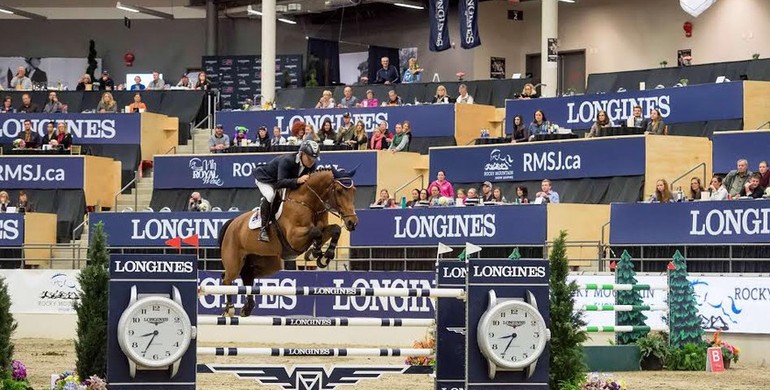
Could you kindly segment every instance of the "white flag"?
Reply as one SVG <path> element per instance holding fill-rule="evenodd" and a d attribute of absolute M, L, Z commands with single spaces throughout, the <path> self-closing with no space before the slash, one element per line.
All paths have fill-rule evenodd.
<path fill-rule="evenodd" d="M 445 253 L 449 253 L 453 251 L 454 250 L 450 247 L 444 244 L 439 242 L 438 245 L 438 250 L 437 254 L 440 255 Z"/>
<path fill-rule="evenodd" d="M 481 247 L 468 242 L 466 242 L 466 256 L 469 257 L 473 254 L 481 251 L 482 249 Z"/>

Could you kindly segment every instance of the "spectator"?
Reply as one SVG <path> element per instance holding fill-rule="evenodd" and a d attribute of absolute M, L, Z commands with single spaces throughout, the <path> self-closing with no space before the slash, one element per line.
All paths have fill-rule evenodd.
<path fill-rule="evenodd" d="M 312 140 L 318 142 L 320 142 L 320 138 L 315 128 L 312 124 L 308 122 L 305 125 L 304 138 L 303 136 L 302 140 Z"/>
<path fill-rule="evenodd" d="M 370 141 L 369 149 L 374 150 L 387 150 L 389 145 L 389 135 L 387 129 L 387 122 L 381 121 L 378 128 L 374 131 Z"/>
<path fill-rule="evenodd" d="M 138 75 L 134 77 L 135 84 L 133 84 L 130 88 L 131 91 L 141 90 L 145 90 L 146 89 L 145 85 L 142 84 L 142 80 L 140 76 L 139 77 Z"/>
<path fill-rule="evenodd" d="M 740 197 L 749 197 L 755 199 L 762 198 L 765 191 L 765 187 L 762 187 L 760 184 L 762 176 L 759 172 L 754 172 L 750 177 L 748 181 L 743 188 L 740 193 L 739 192 Z"/>
<path fill-rule="evenodd" d="M 410 136 L 404 131 L 402 124 L 398 123 L 395 126 L 396 130 L 396 134 L 393 138 L 388 149 L 394 153 L 402 151 L 409 151 Z"/>
<path fill-rule="evenodd" d="M 327 140 L 333 144 L 336 139 L 336 134 L 334 130 L 330 119 L 327 118 L 323 121 L 321 129 L 318 135 L 321 142 L 327 141 Z"/>
<path fill-rule="evenodd" d="M 72 134 L 68 131 L 68 127 L 65 121 L 61 120 L 57 124 L 57 134 L 56 143 L 61 146 L 66 150 L 70 150 L 72 143 Z"/>
<path fill-rule="evenodd" d="M 375 99 L 373 89 L 372 91 L 371 89 L 366 91 L 366 98 L 362 100 L 358 107 L 378 107 L 379 105 L 378 99 Z"/>
<path fill-rule="evenodd" d="M 382 68 L 377 71 L 376 75 L 375 84 L 390 84 L 399 82 L 399 74 L 397 70 L 394 66 L 389 64 L 389 57 L 382 57 L 381 62 Z"/>
<path fill-rule="evenodd" d="M 408 61 L 407 69 L 404 70 L 402 80 L 403 83 L 409 83 L 420 82 L 422 73 L 425 69 L 420 68 L 415 57 L 411 57 Z"/>
<path fill-rule="evenodd" d="M 33 131 L 31 122 L 28 118 L 23 123 L 24 129 L 17 138 L 23 140 L 25 145 L 24 148 L 31 149 L 36 148 L 40 145 L 41 139 L 37 132 Z"/>
<path fill-rule="evenodd" d="M 43 111 L 45 113 L 60 113 L 65 112 L 65 108 L 63 104 L 59 102 L 56 92 L 52 91 L 48 95 L 48 100 L 45 105 Z"/>
<path fill-rule="evenodd" d="M 502 195 L 502 191 L 499 187 L 495 187 L 493 190 L 493 197 L 492 202 L 497 203 L 507 203 L 507 199 Z"/>
<path fill-rule="evenodd" d="M 528 190 L 526 186 L 517 186 L 516 189 L 516 197 L 517 195 L 515 202 L 517 204 L 527 204 L 529 203 L 528 194 Z"/>
<path fill-rule="evenodd" d="M 601 135 L 601 129 L 610 127 L 614 126 L 612 122 L 609 118 L 606 111 L 600 110 L 597 115 L 597 120 L 592 126 L 588 135 L 589 138 L 593 137 L 597 137 Z"/>
<path fill-rule="evenodd" d="M 228 135 L 224 134 L 224 130 L 223 125 L 219 124 L 215 128 L 214 132 L 209 141 L 209 146 L 210 152 L 215 153 L 223 153 L 227 150 L 230 145 L 230 140 Z"/>
<path fill-rule="evenodd" d="M 408 201 L 406 207 L 410 208 L 414 207 L 417 202 L 419 202 L 420 198 L 420 189 L 414 188 L 411 192 L 412 199 Z"/>
<path fill-rule="evenodd" d="M 448 104 L 452 102 L 452 99 L 447 94 L 446 88 L 442 85 L 439 85 L 436 90 L 436 94 L 433 99 L 432 103 L 435 104 Z"/>
<path fill-rule="evenodd" d="M 184 73 L 180 80 L 175 87 L 179 87 L 189 89 L 193 89 L 194 87 L 190 81 L 188 75 Z"/>
<path fill-rule="evenodd" d="M 152 74 L 153 80 L 148 84 L 147 89 L 152 90 L 163 90 L 165 86 L 165 82 L 164 80 L 160 78 L 159 72 L 155 71 L 154 70 Z"/>
<path fill-rule="evenodd" d="M 97 111 L 100 113 L 116 113 L 118 109 L 117 108 L 117 104 L 110 92 L 104 92 L 100 101 L 97 107 Z"/>
<path fill-rule="evenodd" d="M 352 88 L 346 86 L 343 91 L 344 97 L 340 101 L 338 105 L 339 108 L 353 108 L 358 105 L 359 101 L 356 97 L 352 95 Z"/>
<path fill-rule="evenodd" d="M 705 190 L 702 185 L 700 177 L 692 177 L 691 180 L 691 184 L 689 192 L 689 196 L 691 200 L 701 200 L 701 194 L 705 192 Z"/>
<path fill-rule="evenodd" d="M 430 195 L 428 190 L 426 189 L 421 189 L 420 192 L 418 206 L 424 206 L 429 205 L 430 201 Z"/>
<path fill-rule="evenodd" d="M 758 170 L 762 178 L 759 185 L 767 189 L 770 184 L 770 170 L 768 169 L 768 165 L 767 161 L 761 161 L 758 166 Z"/>
<path fill-rule="evenodd" d="M 456 100 L 456 103 L 465 104 L 473 104 L 474 102 L 473 97 L 470 95 L 468 93 L 466 84 L 460 84 L 458 92 L 459 92 L 459 95 Z"/>
<path fill-rule="evenodd" d="M 271 140 L 271 145 L 273 146 L 280 145 L 284 145 L 288 142 L 287 141 L 281 134 L 281 129 L 279 126 L 275 126 L 273 130 L 273 136 Z"/>
<path fill-rule="evenodd" d="M 189 199 L 186 211 L 194 211 L 203 212 L 210 211 L 211 207 L 209 202 L 201 197 L 200 193 L 196 191 L 192 193 Z"/>
<path fill-rule="evenodd" d="M 4 212 L 3 213 L 7 212 L 7 208 L 11 206 L 11 203 L 9 198 L 9 194 L 5 191 L 0 191 L 0 212 Z"/>
<path fill-rule="evenodd" d="M 257 131 L 257 135 L 255 139 L 255 145 L 261 147 L 269 147 L 270 145 L 270 139 L 267 128 L 265 126 L 261 126 Z"/>
<path fill-rule="evenodd" d="M 37 113 L 41 112 L 39 106 L 31 102 L 31 98 L 29 94 L 26 93 L 22 95 L 22 104 L 17 110 L 17 112 L 22 113 Z"/>
<path fill-rule="evenodd" d="M 642 107 L 638 105 L 633 107 L 633 116 L 626 119 L 626 125 L 629 127 L 634 127 L 638 128 L 647 129 L 649 125 L 649 121 L 642 116 Z"/>
<path fill-rule="evenodd" d="M 659 179 L 656 183 L 656 189 L 651 201 L 654 202 L 664 203 L 675 202 L 675 199 L 674 199 L 667 182 L 665 179 Z"/>
<path fill-rule="evenodd" d="M 437 179 L 429 185 L 429 189 L 433 187 L 437 187 L 441 195 L 452 199 L 455 197 L 453 187 L 451 183 L 446 180 L 446 176 L 444 170 L 439 170 L 437 173 Z M 468 197 L 470 197 L 470 188 L 468 191 Z"/>
<path fill-rule="evenodd" d="M 15 113 L 16 109 L 12 107 L 12 100 L 11 96 L 5 96 L 3 100 L 2 108 L 1 106 L 0 109 L 0 113 Z"/>
<path fill-rule="evenodd" d="M 33 90 L 33 85 L 31 80 L 26 74 L 26 70 L 24 66 L 18 67 L 16 75 L 12 79 L 10 83 L 10 87 L 14 89 L 21 90 Z"/>
<path fill-rule="evenodd" d="M 129 112 L 143 112 L 147 110 L 146 104 L 141 101 L 141 96 L 139 93 L 135 93 L 133 100 L 133 103 L 129 105 Z"/>
<path fill-rule="evenodd" d="M 76 87 L 76 91 L 84 91 L 87 89 L 87 85 L 92 85 L 92 81 L 91 76 L 87 73 L 82 76 Z"/>
<path fill-rule="evenodd" d="M 205 72 L 201 71 L 198 75 L 197 84 L 196 82 L 195 89 L 198 90 L 209 90 L 211 87 L 211 83 L 208 79 Z"/>
<path fill-rule="evenodd" d="M 650 113 L 650 119 L 647 124 L 646 131 L 653 134 L 660 135 L 668 135 L 668 128 L 663 121 L 659 109 L 653 109 Z"/>
<path fill-rule="evenodd" d="M 335 102 L 332 96 L 332 92 L 329 90 L 325 90 L 322 92 L 322 96 L 319 101 L 315 107 L 316 109 L 329 108 L 334 108 L 335 106 Z"/>
<path fill-rule="evenodd" d="M 18 202 L 17 209 L 20 213 L 31 212 L 35 212 L 35 208 L 33 203 L 29 200 L 26 191 L 19 191 L 19 198 Z"/>
<path fill-rule="evenodd" d="M 476 188 L 472 187 L 467 189 L 467 195 L 464 201 L 465 204 L 468 205 L 470 204 L 477 205 L 479 204 L 480 199 Z"/>
<path fill-rule="evenodd" d="M 358 121 L 354 129 L 354 138 L 347 143 L 355 150 L 367 150 L 368 146 L 368 138 L 366 134 L 365 127 L 363 121 Z"/>
<path fill-rule="evenodd" d="M 733 197 L 737 196 L 744 187 L 752 173 L 752 172 L 748 170 L 748 162 L 744 159 L 737 160 L 737 169 L 729 172 L 724 179 L 724 185 L 727 189 L 730 196 Z"/>
<path fill-rule="evenodd" d="M 709 191 L 711 193 L 710 200 L 714 200 L 719 201 L 728 199 L 728 193 L 727 189 L 723 184 L 723 178 L 718 175 L 714 175 L 711 180 Z"/>
<path fill-rule="evenodd" d="M 41 143 L 41 145 L 48 145 L 50 144 L 52 140 L 56 140 L 58 137 L 53 121 L 48 121 L 46 125 L 46 133 L 43 137 Z"/>
<path fill-rule="evenodd" d="M 526 142 L 529 140 L 529 131 L 528 127 L 524 122 L 524 118 L 520 115 L 516 115 L 514 118 L 513 124 L 514 129 L 511 135 L 511 143 Z"/>
<path fill-rule="evenodd" d="M 300 121 L 297 121 L 292 124 L 291 131 L 290 135 L 298 140 L 302 140 L 304 138 L 306 125 L 305 123 Z"/>
<path fill-rule="evenodd" d="M 399 106 L 403 105 L 402 99 L 398 96 L 395 90 L 389 90 L 388 93 L 388 97 L 387 102 L 383 102 L 383 106 Z"/>
<path fill-rule="evenodd" d="M 456 204 L 462 206 L 466 205 L 465 204 L 466 196 L 465 190 L 463 188 L 459 188 L 456 192 Z"/>
<path fill-rule="evenodd" d="M 546 179 L 541 182 L 541 191 L 536 194 L 536 198 L 544 199 L 540 202 L 547 203 L 560 203 L 560 198 L 558 193 L 551 188 L 551 180 Z"/>
<path fill-rule="evenodd" d="M 491 182 L 487 181 L 485 181 L 482 186 L 482 193 L 481 197 L 484 203 L 485 202 L 492 202 L 493 200 L 493 187 Z"/>
<path fill-rule="evenodd" d="M 100 80 L 100 85 L 103 90 L 108 90 L 106 91 L 114 90 L 115 88 L 114 80 L 112 79 L 107 71 L 103 71 Z"/>
<path fill-rule="evenodd" d="M 342 125 L 338 129 L 335 144 L 343 144 L 347 145 L 355 138 L 354 131 L 354 127 L 351 119 L 351 115 L 348 111 L 343 114 L 343 121 Z"/>
<path fill-rule="evenodd" d="M 532 99 L 540 97 L 537 94 L 535 87 L 531 83 L 527 83 L 523 88 L 522 92 L 519 97 L 519 99 Z"/>
<path fill-rule="evenodd" d="M 533 122 L 529 126 L 528 131 L 531 136 L 539 134 L 548 134 L 550 124 L 547 119 L 542 110 L 537 110 L 534 114 Z"/>
<path fill-rule="evenodd" d="M 439 188 L 435 186 L 431 187 L 430 188 L 430 193 L 429 202 L 430 206 L 439 206 L 439 199 L 441 198 L 441 194 Z"/>
<path fill-rule="evenodd" d="M 386 208 L 389 208 L 394 207 L 394 200 L 390 198 L 390 197 L 389 193 L 387 189 L 382 189 L 380 192 L 380 196 L 375 203 L 376 205 L 380 205 Z"/>

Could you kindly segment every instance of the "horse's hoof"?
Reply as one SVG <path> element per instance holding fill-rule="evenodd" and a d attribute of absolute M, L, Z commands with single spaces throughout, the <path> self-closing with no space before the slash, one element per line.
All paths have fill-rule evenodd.
<path fill-rule="evenodd" d="M 328 267 L 329 263 L 330 263 L 331 259 L 326 259 L 322 257 L 319 257 L 316 262 L 318 268 L 324 268 Z M 326 260 L 328 261 L 323 261 Z"/>
<path fill-rule="evenodd" d="M 324 256 L 328 261 L 327 260 L 327 264 L 334 260 L 335 258 L 335 252 L 336 251 L 329 249 L 325 252 Z"/>
<path fill-rule="evenodd" d="M 255 307 L 255 303 L 254 300 L 248 299 L 242 308 L 240 312 L 240 317 L 248 317 L 252 314 L 251 313 Z"/>
<path fill-rule="evenodd" d="M 222 315 L 224 317 L 233 317 L 235 314 L 235 309 L 233 305 L 229 305 L 227 306 L 226 306 L 224 311 Z"/>

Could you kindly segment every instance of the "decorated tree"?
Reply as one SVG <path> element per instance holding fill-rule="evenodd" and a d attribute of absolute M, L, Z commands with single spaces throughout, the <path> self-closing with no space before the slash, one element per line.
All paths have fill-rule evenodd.
<path fill-rule="evenodd" d="M 670 310 L 669 314 L 670 342 L 673 347 L 682 348 L 688 343 L 693 343 L 697 344 L 702 343 L 704 333 L 701 324 L 692 286 L 688 280 L 688 275 L 685 260 L 679 251 L 676 251 L 672 262 L 669 266 L 668 283 L 669 281 L 669 292 L 668 297 Z"/>
<path fill-rule="evenodd" d="M 586 367 L 584 361 L 581 344 L 587 340 L 587 334 L 580 329 L 586 324 L 582 319 L 582 314 L 574 309 L 574 296 L 578 289 L 578 285 L 573 281 L 568 284 L 567 279 L 569 271 L 568 260 L 566 256 L 566 231 L 561 231 L 559 237 L 554 241 L 549 258 L 550 264 L 550 312 L 551 320 L 550 363 L 549 384 L 551 389 L 558 389 L 572 385 L 577 385 L 584 379 Z"/>
<path fill-rule="evenodd" d="M 624 250 L 616 266 L 615 275 L 615 282 L 619 284 L 637 284 L 636 274 L 629 253 Z M 644 326 L 647 316 L 641 311 L 634 310 L 632 311 L 616 312 L 615 321 L 616 325 Z M 616 305 L 642 305 L 643 301 L 639 290 L 631 290 L 629 291 L 617 291 L 615 302 Z M 623 345 L 635 343 L 637 339 L 646 335 L 646 332 L 640 331 L 634 331 L 636 332 L 616 333 L 616 344 Z"/>
<path fill-rule="evenodd" d="M 108 288 L 109 278 L 108 266 L 109 262 L 109 255 L 106 244 L 106 236 L 101 222 L 95 225 L 88 251 L 88 264 L 81 272 L 78 278 L 81 290 L 79 296 L 79 301 L 74 305 L 78 316 L 77 325 L 77 339 L 75 344 L 76 356 L 76 370 L 81 378 L 87 378 L 94 375 L 104 378 L 106 373 L 107 345 Z"/>
<path fill-rule="evenodd" d="M 10 310 L 11 306 L 11 300 L 8 291 L 8 286 L 4 278 L 0 278 L 0 373 L 3 378 L 10 373 L 13 359 L 14 345 L 11 339 L 12 335 L 16 329 L 17 325 Z"/>
<path fill-rule="evenodd" d="M 521 255 L 518 247 L 514 248 L 510 255 L 509 254 L 508 259 L 514 260 L 518 260 L 521 259 Z"/>

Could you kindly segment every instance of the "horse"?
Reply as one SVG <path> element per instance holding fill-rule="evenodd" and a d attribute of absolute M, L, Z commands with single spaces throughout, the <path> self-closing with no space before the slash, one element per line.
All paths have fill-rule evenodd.
<path fill-rule="evenodd" d="M 283 210 L 279 219 L 268 224 L 270 242 L 258 241 L 259 229 L 250 229 L 248 225 L 253 212 L 246 212 L 226 222 L 219 232 L 219 243 L 224 271 L 222 285 L 231 285 L 240 274 L 245 287 L 253 285 L 255 278 L 268 277 L 283 269 L 283 259 L 295 257 L 305 252 L 305 260 L 315 260 L 318 268 L 325 268 L 334 259 L 336 247 L 342 230 L 339 225 L 329 224 L 328 217 L 330 213 L 340 217 L 348 231 L 354 231 L 358 221 L 354 203 L 356 190 L 352 178 L 355 173 L 355 169 L 348 172 L 341 170 L 318 170 L 310 175 L 307 181 L 296 190 L 288 190 L 283 203 Z M 240 314 L 243 318 L 250 315 L 255 306 L 254 296 L 248 295 Z M 227 295 L 224 316 L 231 316 L 235 314 L 233 295 Z M 331 241 L 324 254 L 321 247 L 327 241 Z"/>

